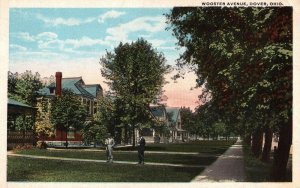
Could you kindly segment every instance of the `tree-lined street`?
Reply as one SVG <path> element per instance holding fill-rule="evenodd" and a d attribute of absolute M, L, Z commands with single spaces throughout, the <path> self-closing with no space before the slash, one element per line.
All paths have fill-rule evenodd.
<path fill-rule="evenodd" d="M 38 72 L 26 71 L 24 73 L 8 72 L 8 98 L 15 102 L 7 104 L 9 109 L 7 129 L 15 142 L 8 154 L 8 181 L 86 181 L 105 182 L 110 181 L 131 182 L 248 182 L 291 182 L 292 174 L 293 98 L 293 7 L 275 7 L 174 7 L 165 11 L 159 18 L 141 17 L 124 24 L 121 18 L 118 28 L 107 28 L 107 36 L 95 41 L 86 37 L 82 37 L 83 42 L 73 46 L 71 51 L 87 45 L 89 50 L 95 45 L 104 46 L 110 43 L 110 49 L 105 48 L 105 53 L 97 54 L 97 65 L 90 68 L 99 70 L 97 74 L 104 81 L 100 84 L 87 84 L 82 77 L 62 78 L 62 72 L 56 72 L 55 77 L 46 77 L 42 79 Z M 174 83 L 192 73 L 198 78 L 191 81 L 191 91 L 198 89 L 198 105 L 194 110 L 189 106 L 168 106 L 168 97 L 164 89 L 169 82 Z M 61 49 L 68 45 L 73 45 L 74 40 L 59 40 L 57 35 L 47 32 L 34 37 L 23 33 L 19 38 L 31 38 L 30 42 L 37 42 L 40 48 L 59 43 Z M 159 45 L 167 43 L 151 37 L 162 28 L 176 45 L 172 45 L 179 57 L 171 64 L 169 55 L 176 52 L 164 54 L 171 47 Z M 137 163 L 138 138 L 146 140 L 145 165 L 132 165 Z M 102 25 L 106 18 L 113 19 L 130 13 L 125 11 L 110 11 L 99 21 Z M 107 154 L 113 154 L 115 163 L 111 164 L 104 164 Z M 29 144 L 24 142 L 27 131 L 31 133 L 32 138 Z M 48 36 L 46 44 L 41 40 L 44 36 Z M 95 20 L 90 18 L 86 24 L 92 24 Z M 118 35 L 109 36 L 116 31 L 121 31 Z M 147 11 L 157 14 L 155 9 Z M 32 109 L 30 116 L 25 113 Z M 111 144 L 105 141 L 109 137 Z M 130 41 L 131 35 L 136 36 Z M 111 41 L 114 36 L 117 41 Z M 61 174 L 68 174 L 65 178 Z"/>

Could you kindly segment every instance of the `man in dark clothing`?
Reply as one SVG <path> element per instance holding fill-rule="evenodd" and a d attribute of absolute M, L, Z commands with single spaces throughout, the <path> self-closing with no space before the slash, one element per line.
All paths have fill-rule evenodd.
<path fill-rule="evenodd" d="M 140 137 L 140 138 L 138 142 L 138 152 L 139 164 L 144 164 L 144 154 L 146 142 L 144 138 L 141 136 Z"/>

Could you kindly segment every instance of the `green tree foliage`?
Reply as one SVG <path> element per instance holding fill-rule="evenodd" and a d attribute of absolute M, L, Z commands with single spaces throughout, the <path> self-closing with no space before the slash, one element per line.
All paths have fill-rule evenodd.
<path fill-rule="evenodd" d="M 275 168 L 275 175 L 277 180 L 284 178 L 292 135 L 292 35 L 292 7 L 248 8 L 206 8 L 189 7 L 185 8 L 175 8 L 167 16 L 168 21 L 171 25 L 171 29 L 178 40 L 178 45 L 186 48 L 186 51 L 180 56 L 179 65 L 190 64 L 197 66 L 196 72 L 198 79 L 198 85 L 206 87 L 203 96 L 207 96 L 213 100 L 213 104 L 217 107 L 217 112 L 232 123 L 242 119 L 256 122 L 245 128 L 252 132 L 265 128 L 272 128 L 279 131 L 280 138 L 278 150 L 280 161 Z"/>
<path fill-rule="evenodd" d="M 8 97 L 11 98 L 16 94 L 16 85 L 18 80 L 18 76 L 19 77 L 17 72 L 15 73 L 13 73 L 9 71 L 8 74 Z"/>
<path fill-rule="evenodd" d="M 20 131 L 32 130 L 33 128 L 33 124 L 34 124 L 33 120 L 31 116 L 17 116 L 15 120 L 14 124 L 10 124 L 9 126 L 10 126 L 9 128 L 13 130 Z"/>
<path fill-rule="evenodd" d="M 64 131 L 68 132 L 70 128 L 74 128 L 76 130 L 80 130 L 82 129 L 86 119 L 87 115 L 85 108 L 86 107 L 82 105 L 80 100 L 72 91 L 67 89 L 63 89 L 62 92 L 62 96 L 57 96 L 52 100 L 51 105 L 50 119 L 51 123 L 55 126 L 56 129 L 64 130 Z M 66 141 L 66 147 L 67 145 L 67 139 Z"/>
<path fill-rule="evenodd" d="M 27 71 L 21 74 L 8 72 L 8 96 L 18 101 L 29 105 L 34 106 L 36 105 L 36 91 L 37 91 L 43 87 L 42 82 L 41 82 L 39 73 L 37 72 L 33 75 L 31 71 Z"/>
<path fill-rule="evenodd" d="M 41 87 L 42 89 L 42 82 L 41 82 L 39 73 L 37 72 L 33 75 L 31 71 L 27 71 L 25 72 L 20 74 L 16 72 L 17 73 L 13 73 L 9 71 L 8 74 L 8 98 L 14 99 L 25 104 L 29 105 L 34 107 L 36 104 L 36 91 L 38 91 Z M 17 121 L 13 124 L 8 125 L 12 129 L 25 131 L 26 130 L 32 130 L 34 126 L 35 121 L 34 117 L 30 116 L 26 116 L 25 118 L 20 116 L 18 117 L 8 117 L 8 119 L 14 119 Z M 10 114 L 7 116 L 11 116 Z M 12 127 L 15 126 L 17 127 Z M 24 122 L 23 121 L 24 118 Z"/>
<path fill-rule="evenodd" d="M 84 127 L 82 131 L 82 135 L 84 139 L 85 143 L 89 143 L 93 142 L 95 147 L 96 147 L 97 142 L 99 144 L 104 144 L 104 140 L 108 137 L 108 133 L 107 129 L 105 125 L 98 121 L 91 121 L 85 126 Z"/>
<path fill-rule="evenodd" d="M 197 122 L 196 118 L 195 113 L 193 113 L 191 109 L 188 107 L 182 107 L 180 110 L 181 120 L 182 124 L 182 128 L 186 130 L 190 133 L 193 134 L 198 135 L 201 133 L 198 130 Z"/>
<path fill-rule="evenodd" d="M 114 52 L 107 52 L 105 56 L 101 58 L 100 63 L 102 65 L 101 74 L 105 77 L 113 95 L 115 98 L 116 107 L 118 111 L 121 111 L 120 116 L 120 121 L 130 129 L 133 140 L 133 144 L 135 144 L 135 137 L 134 130 L 151 119 L 151 114 L 149 106 L 151 102 L 157 101 L 157 96 L 161 91 L 162 86 L 165 82 L 164 75 L 167 71 L 169 67 L 165 65 L 166 60 L 163 55 L 155 50 L 148 42 L 143 39 L 139 39 L 135 42 L 130 43 L 120 43 L 119 46 L 114 49 Z"/>
<path fill-rule="evenodd" d="M 102 97 L 98 99 L 97 104 L 97 109 L 98 109 L 96 114 L 94 114 L 93 121 L 89 122 L 84 128 L 82 132 L 83 132 L 83 137 L 86 143 L 94 142 L 94 144 L 98 143 L 102 144 L 105 138 L 107 138 L 108 134 L 109 133 L 114 136 L 115 128 L 114 120 L 115 118 L 115 110 L 114 105 L 109 97 L 103 98 L 105 97 Z"/>
<path fill-rule="evenodd" d="M 51 122 L 50 117 L 50 109 L 49 111 L 50 103 L 49 105 L 47 98 L 45 102 L 38 102 L 36 108 L 37 106 L 37 112 L 35 124 L 35 131 L 37 135 L 40 139 L 43 139 L 47 137 L 51 137 L 54 136 L 54 130 L 55 132 L 54 126 Z M 43 98 L 40 98 L 41 101 L 43 101 Z"/>

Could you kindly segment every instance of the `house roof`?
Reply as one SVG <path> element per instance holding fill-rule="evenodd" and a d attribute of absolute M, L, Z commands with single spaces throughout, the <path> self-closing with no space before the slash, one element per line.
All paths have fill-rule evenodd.
<path fill-rule="evenodd" d="M 97 97 L 97 90 L 102 90 L 102 86 L 101 88 L 100 84 L 94 84 L 90 85 L 86 85 L 85 84 L 84 89 L 94 96 L 95 97 Z"/>
<path fill-rule="evenodd" d="M 165 107 L 163 106 L 150 106 L 151 111 L 154 116 L 156 117 L 160 117 L 164 116 Z"/>
<path fill-rule="evenodd" d="M 92 85 L 85 85 L 84 80 L 83 82 L 82 77 L 73 77 L 69 78 L 62 78 L 62 89 L 69 89 L 77 95 L 81 95 L 90 98 L 95 98 L 97 93 L 97 87 L 101 88 L 102 87 L 98 84 Z M 49 87 L 48 87 L 46 87 L 39 90 L 38 93 L 42 95 L 51 95 Z M 50 87 L 54 87 L 52 86 L 54 85 L 50 86 Z"/>
<path fill-rule="evenodd" d="M 33 107 L 26 104 L 22 103 L 10 98 L 8 98 L 8 105 L 10 105 L 22 107 L 29 108 L 33 108 Z"/>
<path fill-rule="evenodd" d="M 36 92 L 40 95 L 50 95 L 50 89 L 47 87 L 45 87 L 40 89 Z"/>
<path fill-rule="evenodd" d="M 7 109 L 8 115 L 13 114 L 20 114 L 29 115 L 33 115 L 35 114 L 37 109 L 33 107 L 28 105 L 15 100 L 14 99 L 8 98 L 7 105 Z"/>
<path fill-rule="evenodd" d="M 94 96 L 85 89 L 84 86 L 85 85 L 82 79 L 82 77 L 73 77 L 71 78 L 62 78 L 62 88 L 64 89 L 68 89 L 72 90 L 75 94 L 80 95 L 82 95 L 89 98 L 94 98 Z"/>
<path fill-rule="evenodd" d="M 166 109 L 167 113 L 171 115 L 171 118 L 172 122 L 177 122 L 178 117 L 180 112 L 180 108 L 176 107 L 166 107 Z"/>

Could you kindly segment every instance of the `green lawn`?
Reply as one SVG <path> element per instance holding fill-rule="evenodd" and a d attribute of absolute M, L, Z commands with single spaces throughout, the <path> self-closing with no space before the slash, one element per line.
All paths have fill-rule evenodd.
<path fill-rule="evenodd" d="M 149 144 L 146 146 L 146 150 L 149 151 L 160 151 L 181 152 L 196 152 L 200 153 L 217 154 L 221 154 L 225 152 L 229 146 L 230 146 L 236 142 L 236 140 L 222 141 L 209 141 L 203 140 L 205 141 L 196 141 L 187 143 L 169 144 Z M 114 149 L 116 150 L 125 151 L 129 151 L 136 150 L 135 148 L 129 147 L 123 147 L 119 148 Z"/>
<path fill-rule="evenodd" d="M 103 163 L 81 162 L 62 161 L 56 160 L 32 159 L 16 157 L 8 157 L 8 181 L 28 181 L 37 182 L 41 181 L 52 182 L 186 182 L 190 181 L 204 169 L 202 168 L 171 167 L 140 165 L 112 164 Z"/>
<path fill-rule="evenodd" d="M 177 164 L 196 165 L 208 165 L 215 161 L 218 157 L 202 157 L 197 155 L 163 154 L 145 153 L 145 162 L 169 163 Z M 74 158 L 85 159 L 89 159 L 106 160 L 105 151 L 95 151 L 73 150 L 47 150 L 34 149 L 30 150 L 23 150 L 17 151 L 14 153 L 32 155 L 44 156 L 61 157 Z M 113 154 L 114 160 L 121 161 L 138 161 L 137 153 L 131 152 L 119 152 L 115 151 Z"/>
<path fill-rule="evenodd" d="M 159 166 L 144 165 L 144 166 L 128 164 L 113 164 L 86 162 L 52 160 L 42 159 L 32 159 L 8 156 L 8 181 L 61 181 L 66 182 L 70 181 L 93 182 L 185 182 L 190 181 L 204 169 L 196 167 L 181 167 Z M 193 165 L 209 165 L 215 161 L 219 155 L 226 151 L 227 148 L 236 141 L 197 141 L 197 142 L 178 144 L 148 144 L 146 148 L 145 158 L 145 162 L 167 163 Z M 106 160 L 105 152 L 100 150 L 96 151 L 76 150 L 72 149 L 62 150 L 48 150 L 32 149 L 30 150 L 18 150 L 13 152 L 20 154 L 61 157 L 85 159 L 93 159 Z M 114 152 L 114 159 L 118 161 L 138 161 L 137 152 L 128 152 L 135 148 L 128 148 L 116 148 Z M 214 155 L 210 157 L 204 157 L 200 155 L 190 154 L 185 154 L 147 153 L 147 151 L 167 151 L 196 152 Z"/>

